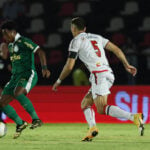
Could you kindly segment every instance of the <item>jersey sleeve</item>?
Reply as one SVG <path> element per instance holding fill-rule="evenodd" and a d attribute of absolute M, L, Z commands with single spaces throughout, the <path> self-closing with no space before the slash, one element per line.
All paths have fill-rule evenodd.
<path fill-rule="evenodd" d="M 36 51 L 39 47 L 39 45 L 38 45 L 31 40 L 29 39 L 25 39 L 24 41 L 24 45 L 33 52 L 35 53 Z"/>
<path fill-rule="evenodd" d="M 80 39 L 74 39 L 70 42 L 69 49 L 68 48 L 69 52 L 68 57 L 71 58 L 77 59 L 78 55 L 78 50 L 79 52 L 81 42 Z"/>
<path fill-rule="evenodd" d="M 109 40 L 101 36 L 100 36 L 102 43 L 103 48 L 105 48 L 105 47 L 109 41 Z"/>
<path fill-rule="evenodd" d="M 74 39 L 70 42 L 69 49 L 68 50 L 72 52 L 74 52 L 78 53 L 78 50 L 79 52 L 81 42 L 80 39 Z"/>

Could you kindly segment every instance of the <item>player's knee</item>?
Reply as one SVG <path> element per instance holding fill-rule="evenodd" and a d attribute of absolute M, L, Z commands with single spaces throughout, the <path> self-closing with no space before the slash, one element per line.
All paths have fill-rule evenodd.
<path fill-rule="evenodd" d="M 97 111 L 99 114 L 103 114 L 103 111 L 101 109 L 97 109 Z"/>
<path fill-rule="evenodd" d="M 85 109 L 85 105 L 83 100 L 81 103 L 81 109 L 84 110 Z"/>
<path fill-rule="evenodd" d="M 20 93 L 15 91 L 14 94 L 14 96 L 15 98 L 19 96 L 20 94 Z"/>
<path fill-rule="evenodd" d="M 14 96 L 15 98 L 22 94 L 25 94 L 21 91 L 14 91 Z"/>
<path fill-rule="evenodd" d="M 92 106 L 88 103 L 87 102 L 85 99 L 83 101 L 82 99 L 81 105 L 81 109 L 84 110 L 89 107 L 90 107 Z"/>
<path fill-rule="evenodd" d="M 104 114 L 103 107 L 102 105 L 101 107 L 99 107 L 97 108 L 97 112 L 100 114 Z"/>
<path fill-rule="evenodd" d="M 27 93 L 26 89 L 25 89 L 21 87 L 17 87 L 14 92 L 14 96 L 15 98 L 22 94 L 26 95 Z"/>

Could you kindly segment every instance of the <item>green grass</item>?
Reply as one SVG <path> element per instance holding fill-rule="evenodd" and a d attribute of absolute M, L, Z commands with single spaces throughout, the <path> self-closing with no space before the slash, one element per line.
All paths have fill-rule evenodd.
<path fill-rule="evenodd" d="M 81 142 L 81 140 L 85 135 L 87 131 L 87 125 L 85 124 L 45 124 L 40 128 L 34 129 L 36 130 L 31 130 L 27 128 L 18 139 L 12 139 L 15 129 L 15 125 L 13 124 L 8 124 L 7 126 L 8 130 L 7 135 L 4 137 L 0 139 L 0 150 L 148 150 L 150 147 L 150 126 L 149 124 L 145 125 L 145 134 L 143 137 L 139 136 L 138 131 L 138 129 L 132 124 L 97 124 L 97 125 L 100 130 L 99 135 L 91 142 Z"/>

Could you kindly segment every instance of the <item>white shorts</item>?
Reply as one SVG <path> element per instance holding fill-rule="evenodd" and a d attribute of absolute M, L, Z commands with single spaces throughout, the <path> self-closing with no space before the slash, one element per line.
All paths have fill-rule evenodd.
<path fill-rule="evenodd" d="M 107 71 L 105 72 L 99 72 L 91 73 L 89 80 L 91 83 L 91 89 L 90 87 L 89 92 L 93 93 L 92 94 L 93 99 L 94 99 L 99 95 L 103 96 L 106 95 L 110 94 L 110 89 L 114 82 L 114 76 L 112 72 L 111 71 Z"/>

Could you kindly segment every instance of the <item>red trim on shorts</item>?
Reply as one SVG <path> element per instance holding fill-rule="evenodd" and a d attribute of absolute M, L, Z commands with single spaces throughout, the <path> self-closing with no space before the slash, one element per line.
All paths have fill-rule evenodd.
<path fill-rule="evenodd" d="M 100 71 L 92 71 L 93 74 L 98 73 L 100 73 L 108 71 L 109 70 L 102 70 Z"/>
<path fill-rule="evenodd" d="M 109 70 L 103 70 L 99 71 L 92 71 L 93 75 L 94 73 L 95 78 L 95 82 L 97 85 L 97 77 L 96 73 L 100 73 L 108 71 Z"/>

